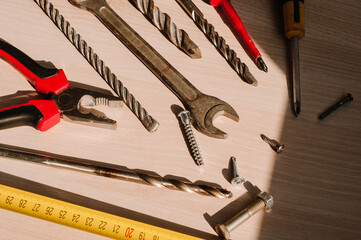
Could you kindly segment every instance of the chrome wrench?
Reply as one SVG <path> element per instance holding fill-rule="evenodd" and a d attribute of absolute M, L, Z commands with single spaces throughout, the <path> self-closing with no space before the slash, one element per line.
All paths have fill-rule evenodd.
<path fill-rule="evenodd" d="M 69 0 L 73 5 L 93 13 L 120 41 L 152 71 L 182 102 L 191 115 L 192 123 L 196 129 L 206 135 L 217 138 L 226 138 L 227 134 L 213 126 L 212 120 L 215 116 L 223 115 L 237 121 L 239 120 L 238 114 L 229 104 L 215 97 L 204 94 L 196 88 L 180 73 L 168 62 L 152 47 L 142 38 L 109 6 L 105 0 Z"/>

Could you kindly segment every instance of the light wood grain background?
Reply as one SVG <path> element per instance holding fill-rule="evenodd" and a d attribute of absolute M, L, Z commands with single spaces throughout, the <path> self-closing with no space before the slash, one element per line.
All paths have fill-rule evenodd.
<path fill-rule="evenodd" d="M 25 187 L 44 194 L 57 195 L 59 191 L 45 187 L 41 184 L 67 191 L 59 197 L 76 201 L 117 214 L 147 221 L 154 224 L 216 240 L 212 227 L 229 219 L 252 200 L 255 186 L 261 190 L 270 192 L 274 196 L 275 206 L 271 214 L 260 213 L 232 232 L 232 239 L 361 239 L 361 233 L 361 104 L 360 66 L 361 56 L 361 4 L 360 0 L 306 1 L 306 36 L 300 43 L 302 106 L 300 118 L 294 118 L 289 99 L 290 59 L 287 42 L 283 36 L 281 1 L 257 0 L 237 0 L 232 2 L 270 69 L 267 74 L 258 70 L 216 11 L 201 0 L 193 1 L 248 66 L 259 82 L 259 87 L 254 87 L 244 83 L 228 65 L 175 1 L 155 0 L 161 10 L 170 14 L 176 24 L 186 30 L 202 51 L 203 59 L 193 60 L 172 45 L 126 0 L 108 0 L 110 6 L 162 55 L 202 92 L 218 97 L 233 106 L 241 118 L 238 123 L 222 117 L 216 119 L 213 124 L 230 134 L 227 140 L 213 139 L 195 131 L 205 162 L 203 172 L 195 165 L 188 151 L 176 117 L 171 109 L 172 105 L 182 105 L 176 97 L 91 14 L 74 7 L 65 0 L 51 0 L 55 6 L 98 54 L 154 118 L 161 123 L 157 132 L 149 133 L 126 106 L 121 109 L 104 109 L 107 115 L 118 122 L 117 130 L 107 130 L 79 125 L 63 121 L 49 131 L 42 133 L 30 127 L 21 127 L 0 131 L 1 143 L 39 150 L 62 155 L 89 159 L 153 172 L 162 176 L 179 176 L 190 180 L 216 183 L 232 191 L 235 197 L 229 199 L 220 199 L 157 188 L 0 158 L 0 182 Z M 69 80 L 108 89 L 107 85 L 33 1 L 27 0 L 2 1 L 0 9 L 0 37 L 22 50 L 34 59 L 47 61 L 64 70 Z M 0 209 L 0 239 L 104 239 L 99 236 Z M 10 105 L 9 98 L 18 91 L 33 91 L 24 77 L 2 60 L 0 66 L 0 107 Z M 236 156 L 241 175 L 249 181 L 246 188 L 233 188 L 227 180 L 227 169 L 230 156 Z M 320 113 L 347 93 L 351 91 L 355 100 L 336 111 L 321 123 L 317 118 Z M 285 144 L 285 151 L 278 155 L 259 138 L 262 133 Z M 18 176 L 38 183 L 23 181 Z"/>

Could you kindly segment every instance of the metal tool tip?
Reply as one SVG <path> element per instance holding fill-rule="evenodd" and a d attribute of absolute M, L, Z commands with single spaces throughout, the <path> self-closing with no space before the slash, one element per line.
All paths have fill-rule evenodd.
<path fill-rule="evenodd" d="M 252 86 L 257 86 L 258 84 L 258 82 L 249 70 L 247 66 L 244 66 L 244 72 L 243 76 L 241 76 L 242 79 L 248 83 L 254 85 Z"/>
<path fill-rule="evenodd" d="M 257 66 L 262 70 L 265 72 L 268 72 L 268 68 L 267 66 L 261 57 L 260 56 L 257 60 Z"/>
<path fill-rule="evenodd" d="M 202 56 L 201 52 L 198 46 L 195 46 L 195 48 L 191 48 L 186 51 L 187 54 L 193 59 L 200 59 Z"/>
<path fill-rule="evenodd" d="M 299 116 L 300 112 L 300 102 L 294 102 L 294 112 L 297 118 Z"/>
<path fill-rule="evenodd" d="M 197 44 L 192 41 L 186 33 L 183 38 L 182 45 L 181 43 L 180 49 L 181 49 L 188 55 L 193 59 L 198 59 L 202 57 L 202 55 L 200 49 Z"/>

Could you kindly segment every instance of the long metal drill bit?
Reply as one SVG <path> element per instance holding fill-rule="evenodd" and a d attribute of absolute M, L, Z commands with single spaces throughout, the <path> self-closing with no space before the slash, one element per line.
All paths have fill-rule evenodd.
<path fill-rule="evenodd" d="M 220 198 L 232 198 L 232 193 L 224 188 L 211 186 L 209 185 L 187 182 L 183 180 L 175 179 L 169 179 L 159 176 L 152 175 L 138 171 L 128 169 L 122 166 L 105 167 L 104 163 L 94 161 L 63 156 L 58 156 L 33 150 L 2 144 L 0 144 L 0 157 L 4 157 L 51 166 L 63 168 L 106 177 L 138 183 L 160 187 L 164 187 L 168 189 L 182 191 L 190 193 L 197 193 L 202 195 Z"/>
<path fill-rule="evenodd" d="M 49 1 L 45 0 L 33 0 L 53 22 L 57 27 L 89 63 L 97 72 L 108 84 L 114 91 L 125 103 L 129 108 L 137 117 L 149 132 L 155 132 L 159 126 L 159 122 L 152 117 L 148 113 L 129 91 L 123 84 L 112 72 L 98 56 L 88 44 L 82 38 L 75 30 L 70 24 Z"/>
<path fill-rule="evenodd" d="M 195 59 L 201 58 L 201 52 L 198 46 L 190 39 L 188 34 L 182 29 L 179 29 L 175 23 L 171 19 L 169 15 L 160 11 L 158 7 L 154 5 L 154 0 L 129 0 L 140 12 L 148 18 L 148 20 L 152 22 L 154 26 L 155 26 L 164 34 L 165 34 L 172 43 L 192 58 L 197 58 Z"/>
<path fill-rule="evenodd" d="M 258 83 L 254 76 L 251 74 L 246 64 L 241 61 L 237 56 L 234 50 L 231 49 L 229 45 L 227 45 L 225 39 L 218 34 L 215 30 L 214 26 L 208 23 L 207 19 L 205 19 L 202 13 L 191 0 L 176 0 L 186 13 L 191 17 L 194 22 L 216 48 L 222 56 L 226 59 L 229 64 L 237 73 L 241 78 L 243 80 L 255 86 L 257 86 Z"/>

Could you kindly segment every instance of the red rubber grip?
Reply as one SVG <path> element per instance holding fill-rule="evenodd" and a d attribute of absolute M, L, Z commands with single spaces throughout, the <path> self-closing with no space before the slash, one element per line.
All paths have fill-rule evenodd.
<path fill-rule="evenodd" d="M 30 83 L 32 83 L 37 91 L 41 93 L 48 94 L 51 92 L 55 94 L 58 94 L 66 89 L 70 87 L 69 83 L 62 69 L 59 69 L 57 74 L 46 78 L 42 78 L 36 75 L 13 56 L 0 48 L 0 57 L 10 64 L 16 69 L 23 74 Z"/>
<path fill-rule="evenodd" d="M 19 108 L 25 106 L 31 105 L 35 107 L 39 110 L 42 115 L 42 116 L 37 124 L 36 128 L 41 131 L 46 131 L 60 122 L 60 113 L 54 101 L 50 100 L 30 100 L 30 101 L 24 104 L 13 106 L 6 108 L 0 110 L 0 117 L 5 117 L 1 115 L 1 112 L 5 112 L 6 110 Z"/>

